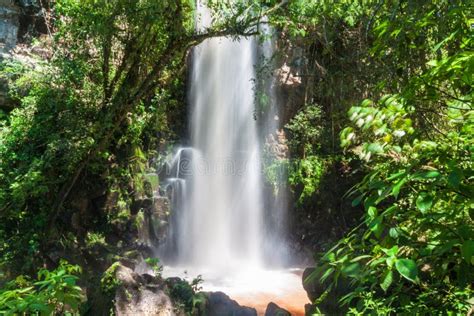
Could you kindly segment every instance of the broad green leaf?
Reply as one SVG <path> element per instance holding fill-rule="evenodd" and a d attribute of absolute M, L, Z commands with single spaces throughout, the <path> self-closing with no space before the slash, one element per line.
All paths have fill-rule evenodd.
<path fill-rule="evenodd" d="M 389 181 L 397 179 L 404 176 L 405 174 L 406 176 L 406 171 L 402 171 L 391 175 L 391 176 L 386 179 L 389 180 Z"/>
<path fill-rule="evenodd" d="M 397 259 L 397 258 L 393 256 L 391 257 L 387 257 L 386 260 L 386 265 L 391 268 L 392 268 L 395 263 L 396 263 Z"/>
<path fill-rule="evenodd" d="M 382 289 L 386 292 L 392 283 L 393 281 L 393 272 L 392 270 L 388 270 L 385 274 L 384 278 L 381 284 L 380 285 Z"/>
<path fill-rule="evenodd" d="M 372 143 L 368 145 L 367 150 L 368 152 L 375 153 L 379 153 L 383 152 L 383 148 L 380 144 L 376 143 Z"/>
<path fill-rule="evenodd" d="M 436 170 L 425 170 L 427 171 L 422 171 L 418 172 L 413 175 L 413 179 L 418 180 L 430 179 L 439 177 L 440 176 L 440 172 Z"/>
<path fill-rule="evenodd" d="M 417 282 L 417 278 L 418 272 L 416 264 L 413 260 L 409 259 L 398 259 L 395 264 L 395 266 L 398 272 L 404 277 L 412 282 L 416 283 Z"/>
<path fill-rule="evenodd" d="M 474 265 L 474 240 L 467 240 L 469 241 L 465 241 L 461 247 L 461 252 L 464 259 L 468 264 L 470 264 Z"/>
<path fill-rule="evenodd" d="M 335 270 L 336 269 L 332 268 L 332 267 L 325 271 L 325 272 L 320 279 L 321 282 L 325 282 L 325 281 Z"/>
<path fill-rule="evenodd" d="M 399 209 L 398 205 L 393 205 L 391 206 L 384 211 L 383 214 L 388 216 L 391 215 L 396 212 L 400 210 Z"/>
<path fill-rule="evenodd" d="M 458 169 L 454 169 L 449 175 L 448 178 L 448 182 L 452 187 L 457 188 L 461 182 L 461 181 L 463 177 L 462 171 Z"/>
<path fill-rule="evenodd" d="M 364 202 L 364 206 L 367 211 L 371 206 L 376 205 L 376 200 L 377 202 L 378 196 L 376 195 L 372 195 L 368 197 L 367 197 Z"/>
<path fill-rule="evenodd" d="M 375 235 L 377 238 L 381 236 L 382 232 L 383 232 L 384 226 L 382 223 L 383 216 L 380 215 L 371 221 L 368 226 L 369 226 L 370 231 L 372 231 Z"/>
<path fill-rule="evenodd" d="M 392 248 L 388 249 L 383 248 L 382 251 L 388 255 L 389 256 L 396 256 L 398 252 L 399 248 L 397 245 L 393 246 Z"/>
<path fill-rule="evenodd" d="M 394 227 L 390 228 L 389 233 L 390 237 L 391 237 L 395 239 L 396 239 L 400 236 L 399 235 L 397 228 L 392 228 Z"/>
<path fill-rule="evenodd" d="M 362 194 L 360 195 L 352 201 L 351 205 L 354 207 L 360 204 L 364 196 L 364 194 Z"/>
<path fill-rule="evenodd" d="M 336 257 L 334 253 L 332 252 L 327 255 L 327 258 L 330 262 L 334 262 L 336 259 Z"/>
<path fill-rule="evenodd" d="M 29 305 L 29 309 L 30 309 L 33 311 L 40 311 L 46 313 L 44 314 L 49 314 L 52 310 L 53 309 L 49 306 L 42 303 L 34 303 Z"/>
<path fill-rule="evenodd" d="M 341 271 L 344 275 L 346 275 L 350 277 L 354 277 L 354 278 L 358 276 L 360 270 L 360 266 L 359 263 L 355 262 L 356 263 L 352 263 L 343 267 Z"/>
<path fill-rule="evenodd" d="M 372 206 L 369 207 L 367 212 L 370 218 L 375 218 L 377 215 L 377 211 L 376 207 Z"/>
<path fill-rule="evenodd" d="M 406 178 L 404 178 L 400 180 L 393 186 L 391 193 L 392 192 L 393 197 L 397 198 L 403 185 L 406 183 L 407 179 Z"/>
<path fill-rule="evenodd" d="M 462 224 L 457 227 L 457 232 L 459 236 L 465 240 L 472 240 L 474 237 L 474 231 L 472 227 L 472 225 L 467 224 Z"/>
<path fill-rule="evenodd" d="M 435 251 L 436 255 L 440 256 L 446 253 L 446 252 L 450 252 L 455 245 L 459 243 L 459 240 L 453 240 L 446 242 L 439 245 L 434 248 L 434 253 Z"/>
<path fill-rule="evenodd" d="M 433 203 L 433 196 L 432 196 L 426 192 L 421 192 L 417 198 L 416 201 L 416 205 L 419 210 L 423 213 L 424 213 L 430 209 L 432 207 Z"/>

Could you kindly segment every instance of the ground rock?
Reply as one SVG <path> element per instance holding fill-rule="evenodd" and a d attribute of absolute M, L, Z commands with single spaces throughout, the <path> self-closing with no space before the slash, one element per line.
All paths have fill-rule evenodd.
<path fill-rule="evenodd" d="M 275 303 L 272 302 L 268 304 L 265 312 L 265 316 L 291 316 L 291 313 L 275 304 Z"/>
<path fill-rule="evenodd" d="M 256 310 L 253 308 L 241 306 L 235 301 L 225 294 L 221 292 L 205 292 L 206 298 L 206 309 L 204 315 L 209 316 L 256 316 L 257 314 Z"/>
<path fill-rule="evenodd" d="M 164 283 L 161 279 L 150 276 L 145 276 L 137 274 L 130 268 L 120 265 L 116 271 L 116 279 L 121 283 L 117 289 L 115 297 L 115 315 L 119 315 L 162 316 L 182 315 L 175 307 L 170 297 L 164 292 Z"/>

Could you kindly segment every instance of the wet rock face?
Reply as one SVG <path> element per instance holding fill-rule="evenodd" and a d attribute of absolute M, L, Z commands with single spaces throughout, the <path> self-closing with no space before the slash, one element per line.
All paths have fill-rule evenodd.
<path fill-rule="evenodd" d="M 15 4 L 12 0 L 0 0 L 0 53 L 4 53 L 8 51 L 14 47 L 17 43 L 18 34 L 19 26 L 20 13 L 21 13 L 20 7 Z"/>
<path fill-rule="evenodd" d="M 140 211 L 143 212 L 143 218 L 140 224 L 139 234 L 139 238 L 145 245 L 154 246 L 163 244 L 167 237 L 168 225 L 170 209 L 169 200 L 165 197 L 156 197 L 152 198 L 148 198 L 141 200 L 137 200 L 132 206 L 131 210 L 132 214 L 136 214 Z"/>
<path fill-rule="evenodd" d="M 20 42 L 28 37 L 27 35 L 32 35 L 37 36 L 48 32 L 43 12 L 50 10 L 49 5 L 49 1 L 45 1 L 43 9 L 38 0 L 0 0 L 0 53 L 7 53 Z"/>
<path fill-rule="evenodd" d="M 206 311 L 204 314 L 208 316 L 256 316 L 257 314 L 256 310 L 253 308 L 241 306 L 235 301 L 225 294 L 221 292 L 209 292 L 205 293 L 207 301 L 206 304 Z"/>

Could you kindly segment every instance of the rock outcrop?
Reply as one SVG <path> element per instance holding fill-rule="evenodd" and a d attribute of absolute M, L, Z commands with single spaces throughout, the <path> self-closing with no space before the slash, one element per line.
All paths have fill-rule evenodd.
<path fill-rule="evenodd" d="M 7 53 L 19 43 L 31 37 L 30 35 L 36 36 L 48 33 L 47 21 L 50 14 L 50 8 L 48 5 L 49 1 L 45 1 L 44 6 L 42 6 L 40 1 L 32 0 L 0 0 L 0 53 Z"/>
<path fill-rule="evenodd" d="M 220 292 L 208 292 L 204 293 L 206 298 L 205 312 L 203 314 L 207 316 L 256 316 L 257 314 L 256 310 L 253 308 L 241 306 L 224 293 Z"/>
<path fill-rule="evenodd" d="M 10 0 L 0 0 L 0 52 L 6 52 L 14 47 L 17 43 L 18 37 L 18 33 L 20 22 L 19 20 L 21 11 L 20 7 Z"/>
<path fill-rule="evenodd" d="M 276 303 L 270 302 L 272 303 L 269 303 L 266 309 L 265 314 L 264 316 L 291 316 L 291 313 L 275 304 Z"/>
<path fill-rule="evenodd" d="M 130 268 L 120 265 L 116 270 L 116 279 L 120 285 L 118 286 L 115 297 L 115 308 L 114 306 L 115 315 L 122 316 L 136 315 L 147 316 L 161 316 L 184 315 L 184 313 L 174 306 L 172 300 L 165 292 L 165 283 L 159 278 L 148 275 L 140 275 L 132 271 Z"/>
<path fill-rule="evenodd" d="M 256 316 L 258 312 L 253 308 L 242 306 L 225 294 L 221 292 L 194 292 L 190 284 L 179 278 L 172 278 L 164 279 L 159 276 L 152 276 L 148 274 L 138 274 L 124 264 L 116 264 L 111 267 L 113 279 L 109 279 L 108 284 L 116 284 L 115 291 L 115 302 L 114 309 L 115 315 L 122 316 L 134 315 L 147 316 L 176 316 L 187 315 L 192 311 L 192 315 L 203 316 Z M 286 316 L 290 314 L 276 305 L 271 303 L 267 309 L 268 316 Z M 193 307 L 194 303 L 193 297 L 198 298 L 199 306 Z"/>

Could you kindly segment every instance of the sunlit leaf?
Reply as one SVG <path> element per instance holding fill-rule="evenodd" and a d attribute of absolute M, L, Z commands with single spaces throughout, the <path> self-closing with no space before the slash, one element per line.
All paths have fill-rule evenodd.
<path fill-rule="evenodd" d="M 407 180 L 407 178 L 404 178 L 400 180 L 393 186 L 391 193 L 392 192 L 393 197 L 397 198 L 399 194 L 401 189 L 406 182 Z"/>
<path fill-rule="evenodd" d="M 417 268 L 416 264 L 413 260 L 409 259 L 398 259 L 395 264 L 395 266 L 398 272 L 404 277 L 412 282 L 417 282 L 418 271 Z"/>
<path fill-rule="evenodd" d="M 430 209 L 432 207 L 433 203 L 433 196 L 429 194 L 426 192 L 421 192 L 418 196 L 416 200 L 416 205 L 419 210 L 423 213 L 424 213 Z"/>

